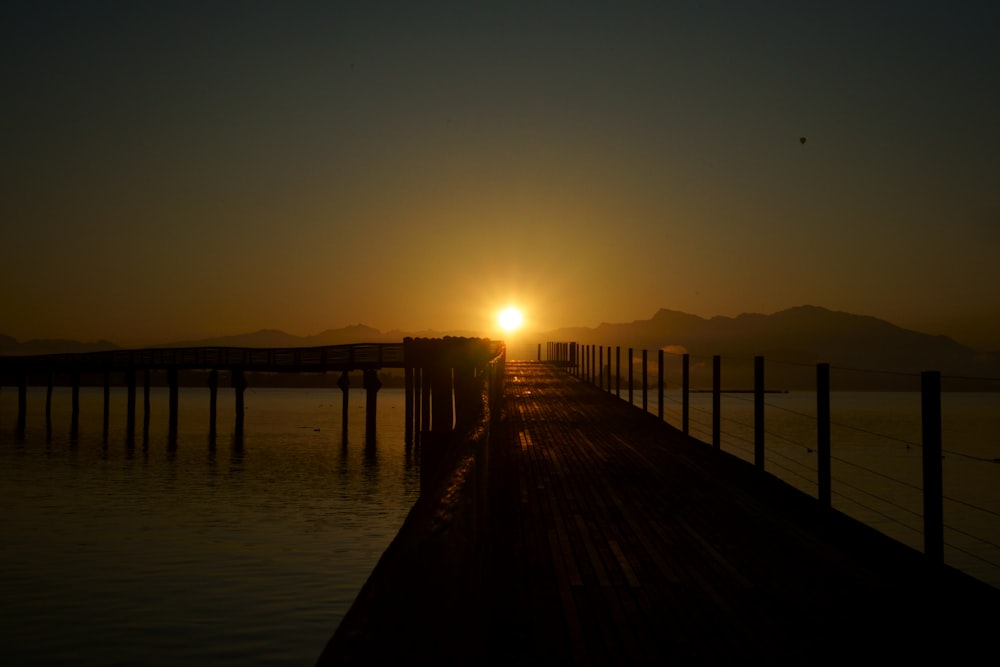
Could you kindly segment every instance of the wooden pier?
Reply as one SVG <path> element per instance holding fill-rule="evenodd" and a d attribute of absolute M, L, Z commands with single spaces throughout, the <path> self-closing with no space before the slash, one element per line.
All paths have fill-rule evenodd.
<path fill-rule="evenodd" d="M 979 664 L 996 659 L 994 634 L 1000 620 L 1000 591 L 939 563 L 827 507 L 758 469 L 687 436 L 653 416 L 548 363 L 507 362 L 503 417 L 489 442 L 489 506 L 476 509 L 475 520 L 449 521 L 462 474 L 442 487 L 441 498 L 423 497 L 328 645 L 318 664 L 387 664 L 433 660 L 436 665 L 832 665 L 874 662 L 945 661 L 949 664 Z"/>

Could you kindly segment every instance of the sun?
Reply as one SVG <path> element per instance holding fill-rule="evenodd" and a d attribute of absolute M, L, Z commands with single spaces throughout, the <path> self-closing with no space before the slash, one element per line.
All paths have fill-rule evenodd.
<path fill-rule="evenodd" d="M 509 306 L 499 312 L 497 318 L 499 324 L 502 329 L 508 332 L 513 332 L 522 326 L 524 321 L 522 312 L 517 307 Z"/>

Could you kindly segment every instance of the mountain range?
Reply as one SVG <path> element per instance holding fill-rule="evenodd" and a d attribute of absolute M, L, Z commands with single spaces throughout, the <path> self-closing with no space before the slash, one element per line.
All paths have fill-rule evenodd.
<path fill-rule="evenodd" d="M 662 308 L 649 319 L 623 323 L 603 323 L 595 327 L 570 327 L 534 334 L 534 340 L 510 347 L 513 358 L 535 358 L 537 344 L 552 340 L 604 346 L 632 347 L 638 355 L 644 348 L 653 354 L 660 349 L 675 353 L 688 352 L 695 362 L 719 354 L 742 376 L 755 355 L 803 369 L 823 361 L 837 367 L 886 373 L 913 374 L 923 370 L 939 370 L 947 376 L 1000 377 L 1000 352 L 976 351 L 945 336 L 926 334 L 902 328 L 877 318 L 829 310 L 818 306 L 800 306 L 767 315 L 752 313 L 731 317 L 706 318 Z M 406 337 L 475 336 L 469 331 L 384 332 L 359 324 L 307 336 L 298 336 L 272 329 L 237 335 L 164 344 L 157 347 L 301 347 L 367 342 L 396 342 Z M 35 340 L 20 342 L 0 334 L 0 355 L 40 354 L 118 349 L 109 340 L 86 343 L 64 340 Z M 788 373 L 781 373 L 789 384 L 802 384 Z M 533 334 L 518 334 L 517 339 L 527 342 Z"/>

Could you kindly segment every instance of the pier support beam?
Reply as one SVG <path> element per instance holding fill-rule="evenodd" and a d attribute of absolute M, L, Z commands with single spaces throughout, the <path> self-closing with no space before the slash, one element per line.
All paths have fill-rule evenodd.
<path fill-rule="evenodd" d="M 349 395 L 350 383 L 348 371 L 342 372 L 337 384 L 342 392 L 342 436 L 346 445 L 346 440 L 348 432 L 349 410 Z"/>
<path fill-rule="evenodd" d="M 17 434 L 19 438 L 24 438 L 26 430 L 26 413 L 27 391 L 27 378 L 25 373 L 19 373 L 17 377 L 18 395 L 17 428 Z"/>
<path fill-rule="evenodd" d="M 235 438 L 238 442 L 242 441 L 244 425 L 245 409 L 244 398 L 244 394 L 248 384 L 242 370 L 233 370 L 231 376 L 231 383 L 235 391 L 235 407 L 236 411 L 235 418 Z"/>
<path fill-rule="evenodd" d="M 70 438 L 72 442 L 77 440 L 79 432 L 79 398 L 80 376 L 78 371 L 74 371 L 71 376 L 71 383 L 72 387 L 71 394 L 71 423 Z"/>
<path fill-rule="evenodd" d="M 103 418 L 102 435 L 104 442 L 107 442 L 109 430 L 110 402 L 110 372 L 106 370 L 103 374 Z"/>
<path fill-rule="evenodd" d="M 414 376 L 415 370 L 412 366 L 407 366 L 404 370 L 405 398 L 404 417 L 404 441 L 406 446 L 410 446 L 413 442 L 414 422 L 414 416 L 415 412 L 414 408 L 415 390 Z"/>
<path fill-rule="evenodd" d="M 136 383 L 136 372 L 134 368 L 129 368 L 126 372 L 127 402 L 126 409 L 126 436 L 129 441 L 134 440 L 135 430 L 135 405 Z"/>
<path fill-rule="evenodd" d="M 377 404 L 377 394 L 382 384 L 375 369 L 368 369 L 364 371 L 363 382 L 366 393 L 366 438 L 369 443 L 374 443 L 374 439 L 376 430 Z"/>
<path fill-rule="evenodd" d="M 47 438 L 51 438 L 51 431 L 52 427 L 51 416 L 52 394 L 53 394 L 54 378 L 53 374 L 51 372 L 47 374 L 46 401 L 45 413 L 46 433 Z"/>
<path fill-rule="evenodd" d="M 208 373 L 207 384 L 210 393 L 209 418 L 209 434 L 210 442 L 214 443 L 217 432 L 217 406 L 218 384 L 218 370 L 213 369 Z"/>
<path fill-rule="evenodd" d="M 148 435 L 151 411 L 150 406 L 150 396 L 151 386 L 149 369 L 144 369 L 143 376 L 143 386 L 144 390 L 143 395 L 143 410 L 144 408 L 143 433 L 144 441 L 148 440 Z"/>
<path fill-rule="evenodd" d="M 177 369 L 173 368 L 167 370 L 167 377 L 169 388 L 168 415 L 168 437 L 170 441 L 175 441 L 177 436 L 178 416 L 179 390 L 179 375 Z"/>

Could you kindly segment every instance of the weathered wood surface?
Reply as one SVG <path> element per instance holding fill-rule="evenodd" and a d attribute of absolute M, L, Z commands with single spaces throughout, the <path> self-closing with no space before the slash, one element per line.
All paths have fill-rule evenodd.
<path fill-rule="evenodd" d="M 923 556 L 835 512 L 824 511 L 818 503 L 743 462 L 716 451 L 586 383 L 546 364 L 508 362 L 503 437 L 494 438 L 491 562 L 485 598 L 477 602 L 492 610 L 468 609 L 489 624 L 481 654 L 469 658 L 491 664 L 657 665 L 834 664 L 940 657 L 952 664 L 968 664 L 982 652 L 989 663 L 997 658 L 993 638 L 1000 616 L 1000 592 L 953 570 L 929 568 Z"/>

